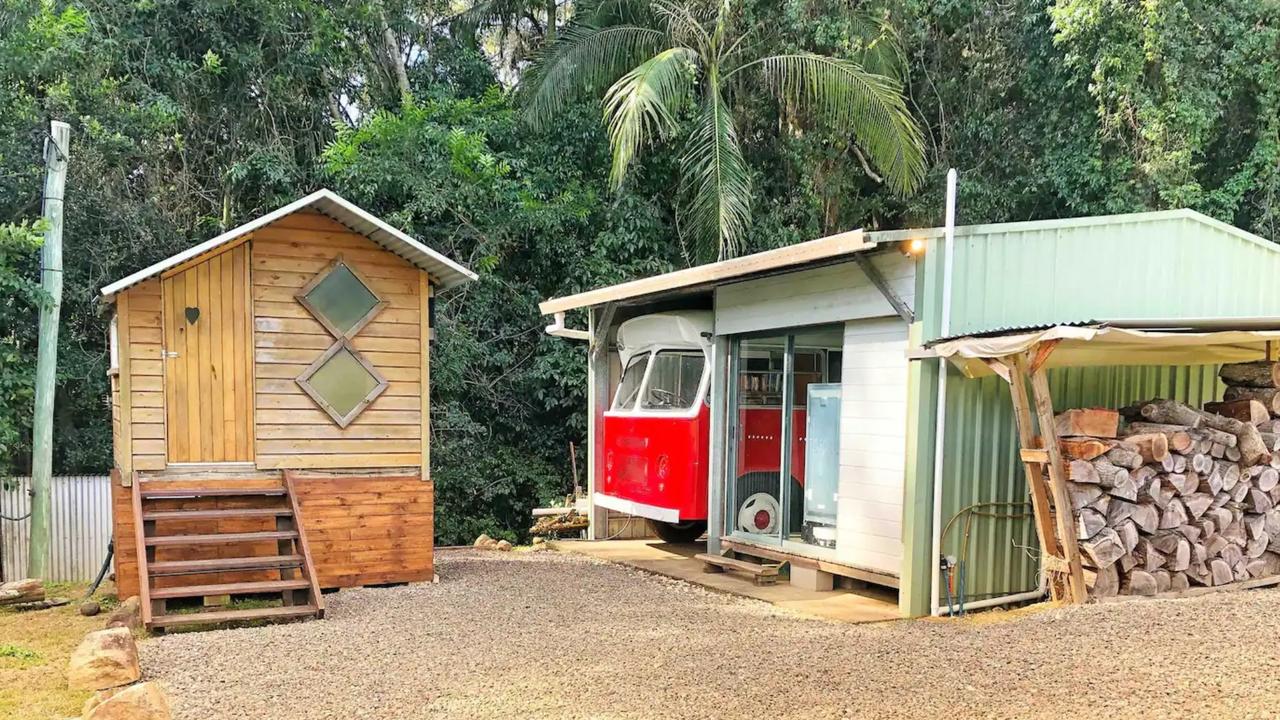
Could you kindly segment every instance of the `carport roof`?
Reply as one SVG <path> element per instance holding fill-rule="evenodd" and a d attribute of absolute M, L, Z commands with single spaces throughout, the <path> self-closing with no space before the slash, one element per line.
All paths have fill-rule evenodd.
<path fill-rule="evenodd" d="M 545 315 L 665 293 L 705 286 L 709 287 L 723 281 L 744 279 L 752 276 L 844 256 L 874 248 L 877 244 L 867 240 L 863 231 L 859 229 L 794 245 L 718 262 L 675 271 L 660 275 L 548 300 L 539 305 L 540 311 Z"/>

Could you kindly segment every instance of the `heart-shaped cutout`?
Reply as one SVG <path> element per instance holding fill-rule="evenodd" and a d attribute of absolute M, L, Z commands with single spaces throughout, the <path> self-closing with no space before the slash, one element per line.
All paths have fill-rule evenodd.
<path fill-rule="evenodd" d="M 185 307 L 185 317 L 189 324 L 194 324 L 199 319 L 200 313 L 200 309 L 197 307 Z"/>

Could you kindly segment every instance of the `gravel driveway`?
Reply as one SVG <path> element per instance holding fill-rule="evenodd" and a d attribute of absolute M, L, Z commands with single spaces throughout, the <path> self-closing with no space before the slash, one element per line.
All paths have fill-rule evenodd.
<path fill-rule="evenodd" d="M 619 566 L 554 552 L 514 554 L 449 551 L 437 555 L 441 584 L 348 591 L 329 596 L 326 620 L 258 628 L 169 635 L 142 644 L 144 672 L 168 685 L 178 719 L 519 718 L 1027 718 L 1276 717 L 1280 707 L 1280 590 L 1259 590 L 1176 601 L 1133 602 L 964 621 L 899 622 L 854 626 L 793 616 L 760 602 L 715 593 Z"/>

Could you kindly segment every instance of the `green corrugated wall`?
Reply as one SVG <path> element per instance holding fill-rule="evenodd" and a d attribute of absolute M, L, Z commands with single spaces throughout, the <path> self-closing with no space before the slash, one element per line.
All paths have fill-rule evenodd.
<path fill-rule="evenodd" d="M 962 227 L 956 233 L 951 335 L 1097 320 L 1279 316 L 1280 308 L 1280 249 L 1269 242 L 1189 210 L 1131 215 Z M 1015 456 L 1015 433 L 1007 386 L 1000 379 L 967 380 L 952 368 L 947 381 L 947 409 L 943 477 L 943 524 L 971 503 L 1025 502 L 1025 482 Z M 932 556 L 932 499 L 937 360 L 915 362 L 911 383 L 907 474 L 904 493 L 904 555 L 900 607 L 905 615 L 925 615 L 929 608 L 929 580 L 938 560 Z M 1157 395 L 1195 404 L 1221 396 L 1214 367 L 1135 367 L 1077 368 L 1050 371 L 1055 410 L 1092 405 L 1117 407 Z M 970 528 L 966 596 L 974 600 L 1036 587 L 1038 542 L 1030 518 L 1015 520 L 975 517 Z M 926 252 L 917 263 L 916 316 L 913 338 L 935 339 L 940 336 L 942 230 L 871 232 L 869 239 L 889 244 L 915 238 L 926 240 Z M 966 519 L 961 517 L 948 534 L 944 553 L 958 556 Z M 1006 513 L 1017 508 L 983 508 Z"/>
<path fill-rule="evenodd" d="M 1035 589 L 1038 581 L 1038 544 L 1032 519 L 993 518 L 960 511 L 973 503 L 1026 503 L 1026 485 L 1016 451 L 1016 434 L 1007 384 L 997 377 L 969 380 L 953 369 L 947 380 L 947 411 L 942 522 L 951 525 L 942 552 L 959 558 L 967 521 L 969 525 L 965 599 L 973 600 Z M 1174 398 L 1195 406 L 1222 396 L 1215 365 L 1188 367 L 1120 367 L 1056 369 L 1048 373 L 1056 411 L 1076 407 L 1120 407 L 1150 397 Z M 1029 514 L 1030 505 L 981 508 L 980 512 Z"/>

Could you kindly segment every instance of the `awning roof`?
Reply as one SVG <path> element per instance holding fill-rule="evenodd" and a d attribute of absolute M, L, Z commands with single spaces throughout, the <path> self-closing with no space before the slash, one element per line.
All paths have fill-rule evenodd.
<path fill-rule="evenodd" d="M 1162 321 L 1133 321 L 1084 325 L 1061 325 L 976 337 L 963 337 L 939 341 L 926 350 L 912 354 L 913 358 L 946 357 L 970 378 L 993 374 L 983 359 L 997 359 L 1029 350 L 1041 343 L 1052 341 L 1055 345 L 1044 366 L 1048 368 L 1097 366 L 1214 364 L 1265 359 L 1268 342 L 1280 341 L 1280 321 L 1280 317 Z"/>
<path fill-rule="evenodd" d="M 329 217 L 427 272 L 441 289 L 448 289 L 478 277 L 475 273 L 372 215 L 328 189 L 322 189 L 313 193 L 108 285 L 101 290 L 104 302 L 112 302 L 118 293 L 134 285 L 194 258 L 212 251 L 244 235 L 300 210 L 309 209 Z"/>
<path fill-rule="evenodd" d="M 539 305 L 540 312 L 546 315 L 701 286 L 711 286 L 718 282 L 742 279 L 750 276 L 837 257 L 874 248 L 876 243 L 867 241 L 861 229 L 742 257 L 681 270 L 563 297 L 550 299 Z"/>

